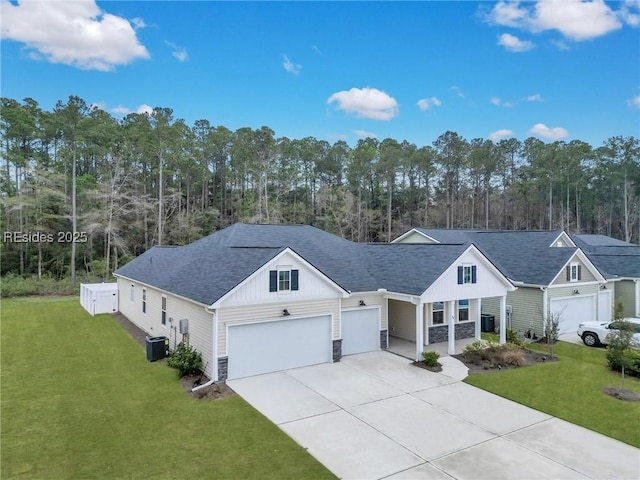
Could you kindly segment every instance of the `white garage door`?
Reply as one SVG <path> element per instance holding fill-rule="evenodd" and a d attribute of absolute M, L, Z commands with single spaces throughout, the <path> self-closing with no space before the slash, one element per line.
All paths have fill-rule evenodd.
<path fill-rule="evenodd" d="M 378 350 L 380 349 L 380 310 L 377 308 L 362 308 L 355 310 L 344 311 L 341 313 L 342 351 L 342 355 L 347 355 Z"/>
<path fill-rule="evenodd" d="M 595 321 L 595 298 L 592 296 L 586 296 L 584 297 L 577 297 L 565 299 L 552 299 L 550 304 L 552 313 L 559 314 L 561 319 L 559 327 L 561 334 L 568 333 L 576 333 L 579 323 L 587 321 Z"/>
<path fill-rule="evenodd" d="M 599 312 L 597 321 L 603 321 L 601 322 L 611 321 L 612 317 L 611 291 L 600 291 L 598 299 L 598 310 Z"/>
<path fill-rule="evenodd" d="M 274 321 L 228 326 L 228 379 L 233 379 L 332 361 L 332 349 L 331 316 L 326 316 L 290 319 Z"/>

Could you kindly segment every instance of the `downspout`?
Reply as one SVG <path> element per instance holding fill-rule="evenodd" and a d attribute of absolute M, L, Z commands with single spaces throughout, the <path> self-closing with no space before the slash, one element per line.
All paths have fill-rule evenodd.
<path fill-rule="evenodd" d="M 212 314 L 212 372 L 212 379 L 204 384 L 198 386 L 193 388 L 191 392 L 194 392 L 207 387 L 215 383 L 218 376 L 218 371 L 217 352 L 218 348 L 217 343 L 218 317 L 216 309 L 210 309 L 210 307 L 205 307 L 205 311 Z"/>
<path fill-rule="evenodd" d="M 547 287 L 540 287 L 543 293 L 543 330 L 541 333 L 542 336 L 544 333 L 544 325 L 547 320 L 548 314 L 549 313 L 548 308 L 548 292 Z M 534 327 L 534 334 L 535 332 L 535 325 Z"/>

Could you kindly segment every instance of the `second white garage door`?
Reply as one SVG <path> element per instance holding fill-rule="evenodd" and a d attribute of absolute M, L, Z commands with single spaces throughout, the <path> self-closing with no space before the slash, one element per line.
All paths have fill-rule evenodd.
<path fill-rule="evenodd" d="M 380 312 L 379 308 L 360 308 L 356 310 L 349 310 L 341 312 L 342 355 L 347 355 L 378 350 L 380 349 Z"/>
<path fill-rule="evenodd" d="M 331 315 L 272 321 L 229 326 L 228 331 L 228 379 L 233 379 L 332 361 L 332 348 Z"/>
<path fill-rule="evenodd" d="M 595 315 L 595 298 L 592 296 L 585 296 L 583 297 L 576 297 L 564 299 L 551 299 L 551 312 L 560 315 L 560 323 L 559 327 L 560 333 L 576 333 L 579 323 L 596 320 Z"/>

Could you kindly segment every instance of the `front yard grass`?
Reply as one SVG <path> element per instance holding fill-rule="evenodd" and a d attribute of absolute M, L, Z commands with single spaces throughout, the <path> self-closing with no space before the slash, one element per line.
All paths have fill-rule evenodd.
<path fill-rule="evenodd" d="M 605 349 L 588 347 L 581 345 L 558 341 L 554 349 L 554 355 L 560 358 L 558 362 L 546 363 L 515 369 L 469 376 L 465 382 L 535 409 L 622 441 L 636 447 L 640 447 L 640 403 L 621 401 L 603 393 L 603 388 L 608 385 L 621 386 L 620 374 L 611 372 L 606 366 Z M 637 378 L 625 377 L 625 388 L 640 393 L 640 382 Z M 546 353 L 546 345 L 529 345 L 528 347 Z"/>
<path fill-rule="evenodd" d="M 1 430 L 0 477 L 4 479 L 29 478 L 68 479 L 106 478 L 148 479 L 177 478 L 273 479 L 292 478 L 335 478 L 330 472 L 285 434 L 240 398 L 236 396 L 213 401 L 197 400 L 188 396 L 176 378 L 176 373 L 162 362 L 148 363 L 144 352 L 109 315 L 89 316 L 75 298 L 33 298 L 1 300 Z"/>

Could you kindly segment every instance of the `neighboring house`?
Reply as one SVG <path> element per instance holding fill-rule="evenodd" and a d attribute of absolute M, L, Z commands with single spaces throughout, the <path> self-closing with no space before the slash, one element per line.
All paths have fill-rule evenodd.
<path fill-rule="evenodd" d="M 310 226 L 236 224 L 186 246 L 178 247 L 154 247 L 115 272 L 119 294 L 119 311 L 151 336 L 168 336 L 172 348 L 184 338 L 177 328 L 181 320 L 187 320 L 189 342 L 202 353 L 205 373 L 215 380 L 225 380 L 325 362 L 339 361 L 342 356 L 387 348 L 390 336 L 416 342 L 415 358 L 419 359 L 425 345 L 446 341 L 452 354 L 456 338 L 480 338 L 480 315 L 484 300 L 492 297 L 505 312 L 507 293 L 516 288 L 474 245 L 466 243 L 442 245 L 364 244 L 351 242 Z"/>
<path fill-rule="evenodd" d="M 572 235 L 572 239 L 587 255 L 608 280 L 615 281 L 614 300 L 615 304 L 622 303 L 622 313 L 623 317 L 640 317 L 640 246 L 632 244 L 603 235 Z"/>
<path fill-rule="evenodd" d="M 507 326 L 523 334 L 543 336 L 544 320 L 554 315 L 560 317 L 560 333 L 576 332 L 579 322 L 601 320 L 606 321 L 611 319 L 615 281 L 605 277 L 582 250 L 576 246 L 571 237 L 561 230 L 551 231 L 487 231 L 414 228 L 396 239 L 394 243 L 441 243 L 462 242 L 476 245 L 518 289 L 507 294 Z M 502 314 L 496 298 L 482 302 L 482 313 L 494 315 L 502 320 Z"/>

